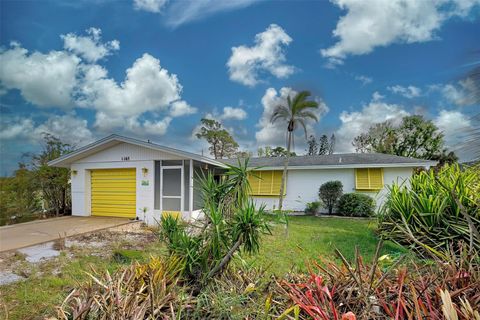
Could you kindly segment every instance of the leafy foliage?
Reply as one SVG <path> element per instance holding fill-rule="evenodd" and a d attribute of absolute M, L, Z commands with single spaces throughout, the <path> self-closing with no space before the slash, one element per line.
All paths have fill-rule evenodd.
<path fill-rule="evenodd" d="M 348 193 L 341 196 L 338 202 L 338 215 L 357 217 L 364 217 L 373 216 L 375 208 L 375 203 L 374 199 L 367 195 L 359 193 Z"/>
<path fill-rule="evenodd" d="M 444 136 L 430 120 L 426 120 L 420 115 L 404 116 L 400 125 L 395 126 L 389 121 L 377 124 L 369 128 L 367 132 L 360 135 L 354 138 L 353 144 L 358 152 L 374 152 L 390 154 L 401 156 L 425 159 L 433 159 L 438 158 L 446 152 L 443 150 Z"/>
<path fill-rule="evenodd" d="M 313 201 L 315 202 L 310 202 L 306 204 L 305 213 L 309 214 L 313 214 L 314 215 L 318 213 L 320 208 L 322 205 L 322 203 L 318 201 Z"/>
<path fill-rule="evenodd" d="M 257 155 L 260 157 L 286 157 L 287 153 L 286 149 L 280 146 L 275 147 L 273 148 L 269 146 L 264 147 L 266 148 L 259 147 L 257 151 Z M 296 152 L 290 152 L 290 156 L 296 156 Z"/>
<path fill-rule="evenodd" d="M 175 318 L 175 314 L 171 304 L 181 304 L 182 298 L 180 282 L 180 278 L 183 268 L 183 260 L 177 257 L 169 257 L 167 258 L 152 258 L 150 262 L 146 264 L 135 263 L 112 274 L 107 271 L 103 274 L 89 274 L 91 278 L 90 282 L 73 290 L 58 309 L 58 318 L 63 319 L 156 319 Z"/>
<path fill-rule="evenodd" d="M 420 172 L 410 178 L 410 186 L 396 183 L 390 186 L 387 200 L 382 209 L 379 226 L 381 235 L 385 238 L 409 247 L 424 255 L 432 254 L 445 259 L 447 251 L 451 245 L 463 241 L 473 250 L 480 250 L 480 237 L 478 227 L 480 223 L 480 171 L 478 167 L 471 167 L 463 170 L 457 165 L 443 167 L 438 173 L 433 170 Z"/>
<path fill-rule="evenodd" d="M 269 233 L 269 228 L 264 217 L 264 208 L 255 209 L 255 205 L 248 197 L 250 187 L 248 181 L 248 158 L 242 164 L 239 159 L 239 166 L 230 166 L 224 174 L 224 178 L 219 181 L 214 178 L 211 172 L 198 177 L 204 203 L 205 220 L 197 228 L 198 232 L 189 228 L 186 224 L 170 216 L 163 216 L 161 220 L 161 237 L 166 243 L 170 253 L 181 256 L 185 261 L 185 275 L 188 281 L 198 288 L 205 286 L 213 277 L 223 272 L 230 262 L 236 252 L 242 251 L 248 254 L 256 253 L 259 249 L 261 233 Z"/>
<path fill-rule="evenodd" d="M 339 180 L 335 181 L 329 181 L 321 185 L 319 189 L 319 197 L 324 204 L 325 208 L 327 208 L 329 214 L 333 214 L 333 210 L 336 205 L 338 200 L 341 196 L 343 192 L 343 184 Z"/>
<path fill-rule="evenodd" d="M 348 263 L 340 251 L 335 252 L 342 263 L 339 267 L 337 263 L 324 259 L 313 261 L 308 275 L 294 275 L 280 282 L 284 291 L 301 310 L 300 319 L 341 319 L 364 319 L 444 319 L 477 319 L 480 305 L 480 275 L 479 256 L 469 256 L 465 251 L 458 255 L 451 255 L 447 263 L 441 261 L 422 265 L 412 262 L 407 266 L 401 264 L 402 258 L 383 268 L 379 263 L 384 257 L 378 256 L 382 245 L 378 245 L 374 262 L 365 264 L 357 249 L 354 265 Z M 457 318 L 448 317 L 455 314 Z"/>
<path fill-rule="evenodd" d="M 223 128 L 221 123 L 215 120 L 203 118 L 201 119 L 202 127 L 200 128 L 200 132 L 195 135 L 199 139 L 205 139 L 210 145 L 209 149 L 212 156 L 216 159 L 228 158 L 234 156 L 237 152 L 239 146 L 238 144 L 227 130 Z"/>

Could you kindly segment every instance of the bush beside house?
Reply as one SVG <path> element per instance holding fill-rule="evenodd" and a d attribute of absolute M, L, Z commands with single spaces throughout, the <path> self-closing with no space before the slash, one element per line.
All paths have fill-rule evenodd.
<path fill-rule="evenodd" d="M 321 185 L 319 189 L 319 196 L 320 200 L 324 203 L 324 207 L 328 210 L 328 214 L 332 214 L 333 210 L 336 206 L 338 200 L 341 196 L 343 192 L 343 185 L 341 181 L 335 180 L 337 181 L 329 181 Z"/>
<path fill-rule="evenodd" d="M 359 193 L 348 193 L 341 196 L 338 202 L 338 214 L 343 216 L 362 217 L 368 217 L 373 215 L 375 210 L 375 203 L 374 199 L 367 195 Z"/>

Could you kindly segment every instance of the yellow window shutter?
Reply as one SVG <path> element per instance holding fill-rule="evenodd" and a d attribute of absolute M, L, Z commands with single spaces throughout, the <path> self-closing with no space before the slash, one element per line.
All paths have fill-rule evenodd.
<path fill-rule="evenodd" d="M 280 188 L 282 177 L 282 171 L 262 170 L 264 171 L 255 171 L 250 174 L 248 179 L 251 187 L 251 194 L 261 196 L 278 196 L 280 193 Z"/>
<path fill-rule="evenodd" d="M 383 172 L 382 168 L 369 168 L 370 188 L 373 190 L 379 190 L 383 188 Z"/>
<path fill-rule="evenodd" d="M 379 190 L 383 188 L 383 168 L 360 168 L 355 170 L 355 174 L 356 190 Z"/>

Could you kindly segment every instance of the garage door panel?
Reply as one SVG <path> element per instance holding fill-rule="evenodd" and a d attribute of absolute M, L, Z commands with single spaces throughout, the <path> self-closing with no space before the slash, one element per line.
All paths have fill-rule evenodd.
<path fill-rule="evenodd" d="M 102 169 L 100 170 L 92 170 L 91 175 L 91 191 L 92 215 L 136 218 L 136 169 Z"/>

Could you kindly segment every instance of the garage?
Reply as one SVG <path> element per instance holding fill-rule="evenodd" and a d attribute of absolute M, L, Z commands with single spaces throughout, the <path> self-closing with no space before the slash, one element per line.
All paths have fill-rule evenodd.
<path fill-rule="evenodd" d="M 95 216 L 123 217 L 128 218 L 136 218 L 136 168 L 122 168 L 120 169 L 99 169 L 91 170 L 91 214 Z"/>

